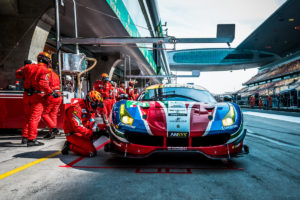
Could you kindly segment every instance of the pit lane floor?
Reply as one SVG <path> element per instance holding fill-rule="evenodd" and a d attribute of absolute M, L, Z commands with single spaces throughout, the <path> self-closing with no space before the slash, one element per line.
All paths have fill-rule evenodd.
<path fill-rule="evenodd" d="M 250 154 L 236 159 L 229 163 L 225 163 L 221 161 L 210 160 L 199 155 L 191 154 L 166 154 L 154 155 L 146 159 L 126 159 L 103 151 L 103 144 L 109 139 L 102 137 L 94 143 L 98 148 L 98 156 L 94 158 L 84 158 L 72 154 L 64 156 L 58 152 L 63 145 L 64 137 L 60 136 L 53 140 L 45 141 L 46 146 L 28 148 L 20 143 L 20 136 L 16 134 L 0 134 L 0 199 L 117 199 L 300 199 L 300 116 L 290 114 L 294 122 L 274 119 L 282 114 L 273 112 L 244 109 L 245 125 L 249 132 L 244 142 L 250 147 Z M 273 116 L 263 115 L 260 113 L 271 114 Z"/>

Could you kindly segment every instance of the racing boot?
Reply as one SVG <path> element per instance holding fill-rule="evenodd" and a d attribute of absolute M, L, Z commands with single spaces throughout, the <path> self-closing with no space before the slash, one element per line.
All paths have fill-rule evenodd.
<path fill-rule="evenodd" d="M 50 130 L 48 134 L 44 136 L 44 139 L 54 139 L 55 138 L 55 134 L 58 134 L 59 132 L 60 131 L 56 128 L 52 128 L 54 129 Z"/>
<path fill-rule="evenodd" d="M 55 133 L 53 134 L 58 135 L 60 133 L 58 127 L 57 129 L 56 127 L 52 129 L 52 133 Z"/>
<path fill-rule="evenodd" d="M 28 139 L 26 137 L 22 137 L 21 144 L 27 144 Z"/>
<path fill-rule="evenodd" d="M 27 147 L 34 146 L 40 146 L 45 144 L 41 142 L 40 142 L 35 139 L 36 140 L 28 140 L 27 143 Z"/>
<path fill-rule="evenodd" d="M 64 144 L 64 145 L 61 151 L 63 155 L 68 155 L 69 151 L 69 148 L 70 144 L 67 140 Z"/>

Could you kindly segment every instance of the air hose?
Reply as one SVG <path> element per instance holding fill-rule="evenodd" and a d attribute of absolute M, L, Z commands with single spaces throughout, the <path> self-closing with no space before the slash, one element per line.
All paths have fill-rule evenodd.
<path fill-rule="evenodd" d="M 77 84 L 78 92 L 78 98 L 81 98 L 81 81 L 80 77 L 85 73 L 91 70 L 96 66 L 97 62 L 98 61 L 94 58 L 85 57 L 85 59 L 89 61 L 93 61 L 94 63 L 93 62 L 92 66 L 81 72 L 77 75 L 77 83 L 78 85 Z M 80 65 L 84 57 L 80 60 L 79 65 Z"/>

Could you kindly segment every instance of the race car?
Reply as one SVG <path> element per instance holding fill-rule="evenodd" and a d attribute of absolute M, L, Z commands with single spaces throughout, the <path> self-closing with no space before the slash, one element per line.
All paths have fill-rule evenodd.
<path fill-rule="evenodd" d="M 195 152 L 200 153 L 209 158 L 216 159 L 229 159 L 235 156 L 240 155 L 244 152 L 243 143 L 247 131 L 243 127 L 243 115 L 238 105 L 233 103 L 227 102 L 217 103 L 213 96 L 203 87 L 190 85 L 166 84 L 159 84 L 150 86 L 144 89 L 136 100 L 124 100 L 118 102 L 113 106 L 109 131 L 110 141 L 105 147 L 105 151 L 111 151 L 120 153 L 127 157 L 146 157 L 154 153 L 161 152 Z"/>

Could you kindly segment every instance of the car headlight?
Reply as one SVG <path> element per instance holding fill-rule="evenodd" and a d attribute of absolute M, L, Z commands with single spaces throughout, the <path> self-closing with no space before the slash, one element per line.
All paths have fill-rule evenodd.
<path fill-rule="evenodd" d="M 134 120 L 133 119 L 125 108 L 125 104 L 121 104 L 120 109 L 120 116 L 121 122 L 122 122 L 128 125 L 132 125 Z"/>
<path fill-rule="evenodd" d="M 233 106 L 230 105 L 230 107 L 229 111 L 224 118 L 223 117 L 222 123 L 225 128 L 225 126 L 229 126 L 233 124 L 234 124 L 235 120 L 235 112 Z"/>

